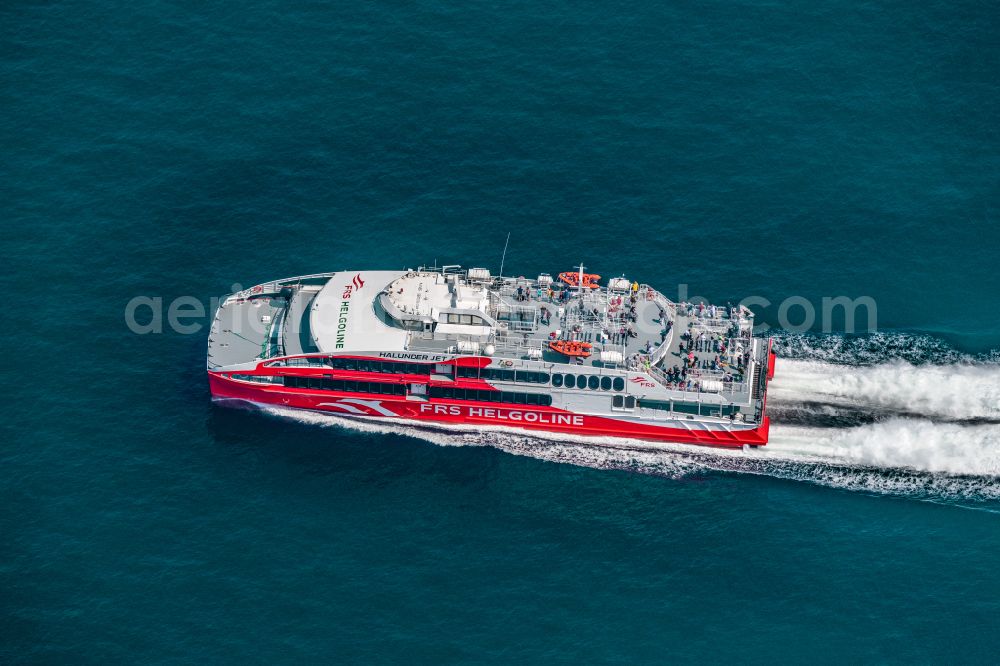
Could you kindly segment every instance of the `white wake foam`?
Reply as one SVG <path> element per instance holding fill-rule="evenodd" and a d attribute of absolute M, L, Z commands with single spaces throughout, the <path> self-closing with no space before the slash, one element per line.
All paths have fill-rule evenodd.
<path fill-rule="evenodd" d="M 831 404 L 875 408 L 934 418 L 965 419 L 1000 419 L 1000 366 L 989 364 L 915 365 L 902 361 L 870 366 L 839 365 L 815 360 L 779 359 L 775 378 L 769 386 L 768 401 L 771 406 L 810 401 Z"/>
<path fill-rule="evenodd" d="M 908 469 L 923 472 L 981 476 L 1000 476 L 1000 427 L 993 425 L 966 426 L 949 423 L 937 423 L 925 420 L 900 418 L 879 423 L 844 429 L 790 427 L 778 425 L 772 428 L 770 441 L 763 451 L 765 456 L 787 460 L 812 461 L 889 469 Z"/>
<path fill-rule="evenodd" d="M 1000 429 L 996 426 L 964 426 L 911 419 L 897 419 L 882 423 L 843 429 L 773 426 L 768 446 L 749 452 L 715 449 L 615 438 L 598 438 L 454 424 L 426 426 L 384 422 L 376 419 L 358 419 L 267 406 L 268 413 L 323 426 L 343 427 L 365 432 L 406 435 L 444 446 L 491 446 L 512 454 L 600 469 L 615 469 L 678 478 L 699 472 L 716 471 L 763 475 L 858 491 L 939 499 L 1000 500 Z"/>

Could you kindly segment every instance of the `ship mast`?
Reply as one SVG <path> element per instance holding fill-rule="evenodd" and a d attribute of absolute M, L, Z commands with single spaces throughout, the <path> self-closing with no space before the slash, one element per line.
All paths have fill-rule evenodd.
<path fill-rule="evenodd" d="M 502 276 L 505 259 L 506 252 L 508 247 L 510 236 L 510 232 L 508 232 L 506 239 L 504 248 L 500 267 L 499 276 L 502 281 Z"/>

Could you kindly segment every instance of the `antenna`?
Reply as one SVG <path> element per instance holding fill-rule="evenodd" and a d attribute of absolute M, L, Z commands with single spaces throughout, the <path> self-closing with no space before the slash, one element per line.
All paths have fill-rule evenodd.
<path fill-rule="evenodd" d="M 510 232 L 508 232 L 504 248 L 501 262 L 500 269 L 499 277 L 502 278 L 503 268 L 505 260 L 505 257 L 510 237 Z"/>

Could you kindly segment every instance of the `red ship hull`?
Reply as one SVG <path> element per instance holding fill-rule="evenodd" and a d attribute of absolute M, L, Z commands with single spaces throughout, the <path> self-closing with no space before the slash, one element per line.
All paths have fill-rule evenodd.
<path fill-rule="evenodd" d="M 239 400 L 253 403 L 324 412 L 345 416 L 397 419 L 419 423 L 441 423 L 498 426 L 578 435 L 631 438 L 655 441 L 729 448 L 766 445 L 768 438 L 769 420 L 766 416 L 757 428 L 727 429 L 722 422 L 717 430 L 692 421 L 692 428 L 674 428 L 602 416 L 578 414 L 551 407 L 499 405 L 495 403 L 439 399 L 419 400 L 381 394 L 351 393 L 290 388 L 279 385 L 253 385 L 209 372 L 209 383 L 213 398 Z"/>

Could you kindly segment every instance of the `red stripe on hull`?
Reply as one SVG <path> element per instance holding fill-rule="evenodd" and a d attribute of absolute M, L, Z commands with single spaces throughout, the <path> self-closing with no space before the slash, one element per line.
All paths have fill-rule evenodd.
<path fill-rule="evenodd" d="M 745 445 L 758 446 L 767 444 L 770 419 L 765 417 L 758 428 L 731 431 L 719 430 L 692 430 L 625 421 L 607 417 L 576 414 L 551 407 L 498 405 L 494 403 L 442 400 L 426 402 L 379 394 L 348 393 L 294 389 L 271 385 L 250 385 L 209 373 L 209 384 L 213 397 L 235 399 L 300 409 L 317 410 L 340 415 L 397 418 L 419 422 L 438 422 L 511 427 L 582 435 L 624 437 L 666 442 L 735 448 Z"/>

